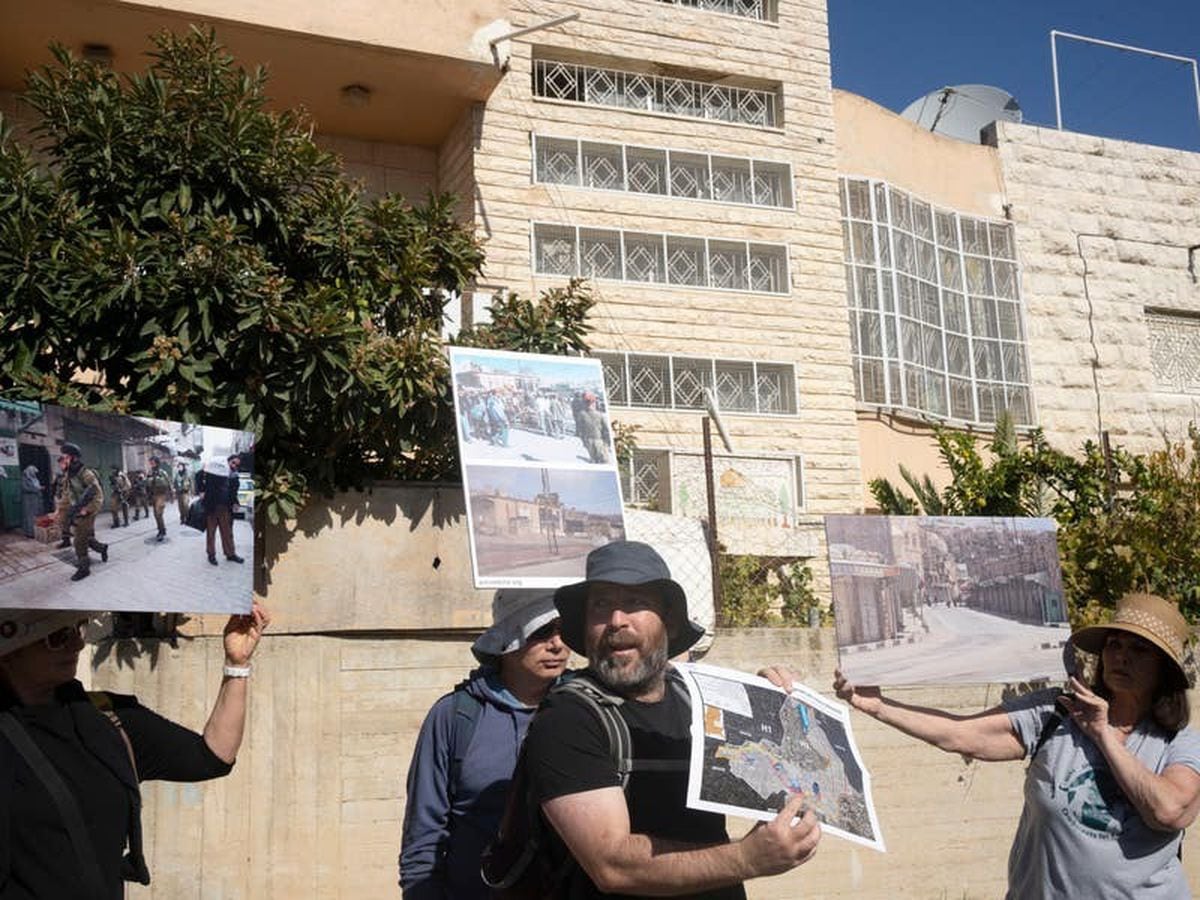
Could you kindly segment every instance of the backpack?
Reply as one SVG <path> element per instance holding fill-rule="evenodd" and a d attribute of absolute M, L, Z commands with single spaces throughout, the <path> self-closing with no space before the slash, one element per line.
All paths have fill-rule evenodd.
<path fill-rule="evenodd" d="M 448 788 L 452 805 L 461 773 L 465 756 L 483 711 L 483 702 L 465 690 L 470 680 L 466 679 L 456 685 L 453 690 L 453 704 L 454 712 L 451 729 L 451 754 L 448 784 Z"/>
<path fill-rule="evenodd" d="M 518 757 L 497 836 L 483 852 L 481 876 L 497 900 L 549 900 L 560 895 L 576 863 L 569 853 L 564 860 L 553 860 L 549 847 L 548 830 L 532 793 L 524 745 Z M 551 688 L 548 696 L 567 692 L 582 701 L 598 719 L 606 732 L 610 755 L 618 774 L 622 790 L 626 790 L 632 771 L 643 768 L 664 771 L 663 763 L 642 763 L 632 758 L 632 740 L 628 726 L 619 711 L 623 698 L 608 691 L 586 674 L 581 673 Z M 690 703 L 686 688 L 677 674 L 668 670 L 667 689 L 675 691 Z"/>

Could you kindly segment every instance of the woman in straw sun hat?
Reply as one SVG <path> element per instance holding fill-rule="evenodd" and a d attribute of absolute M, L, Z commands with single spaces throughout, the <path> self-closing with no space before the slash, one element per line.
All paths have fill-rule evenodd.
<path fill-rule="evenodd" d="M 960 716 L 885 699 L 877 688 L 855 687 L 838 672 L 834 685 L 837 694 L 856 709 L 943 750 L 987 761 L 1030 759 L 1026 772 L 1023 809 L 1009 857 L 1007 896 L 1013 900 L 1037 898 L 1186 898 L 1191 896 L 1178 855 L 1183 833 L 1200 811 L 1200 733 L 1188 727 L 1187 679 L 1182 660 L 1190 629 L 1175 605 L 1153 594 L 1135 593 L 1120 598 L 1111 623 L 1078 629 L 1069 639 L 1075 648 L 1099 656 L 1095 677 L 1085 682 L 1079 674 L 1070 674 L 1067 691 L 1041 690 L 974 715 Z"/>

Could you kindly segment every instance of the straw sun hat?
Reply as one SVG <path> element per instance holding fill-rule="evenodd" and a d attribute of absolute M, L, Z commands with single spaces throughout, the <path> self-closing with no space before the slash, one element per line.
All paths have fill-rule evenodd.
<path fill-rule="evenodd" d="M 1093 654 L 1101 654 L 1109 630 L 1124 631 L 1141 637 L 1161 650 L 1169 660 L 1184 685 L 1189 682 L 1183 663 L 1185 646 L 1190 636 L 1190 627 L 1175 605 L 1159 596 L 1147 593 L 1129 593 L 1118 600 L 1112 622 L 1083 628 L 1072 634 L 1070 641 L 1080 649 Z"/>

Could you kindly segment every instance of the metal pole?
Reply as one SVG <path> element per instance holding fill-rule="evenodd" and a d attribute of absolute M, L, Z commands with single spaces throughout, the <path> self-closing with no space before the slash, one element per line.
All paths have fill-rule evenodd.
<path fill-rule="evenodd" d="M 490 40 L 489 45 L 494 48 L 498 43 L 538 31 L 550 28 L 576 20 L 580 18 L 580 13 L 576 12 L 552 19 L 545 22 L 515 30 Z"/>
<path fill-rule="evenodd" d="M 1054 29 L 1051 33 L 1052 55 L 1057 128 L 1062 131 L 1061 107 L 1060 101 L 1056 44 L 1056 37 L 1061 36 L 1070 39 L 1099 46 L 1130 52 L 1143 54 L 1163 59 L 1187 63 L 1193 67 L 1193 79 L 1197 102 L 1197 114 L 1200 119 L 1200 71 L 1194 58 L 1149 49 L 1132 45 L 1100 39 Z"/>
<path fill-rule="evenodd" d="M 1193 71 L 1194 88 L 1196 95 L 1198 120 L 1200 120 L 1200 71 L 1195 60 L 1191 60 L 1191 64 Z"/>
<path fill-rule="evenodd" d="M 707 499 L 708 529 L 714 610 L 718 623 L 723 620 L 722 597 L 717 530 L 714 470 L 711 433 L 711 421 L 709 416 L 704 416 L 702 422 L 704 462 Z"/>
<path fill-rule="evenodd" d="M 1062 130 L 1062 123 L 1058 64 L 1056 43 L 1057 31 L 1052 29 L 1051 34 L 1053 85 L 1055 101 L 1056 117 L 1056 124 L 1057 130 Z"/>

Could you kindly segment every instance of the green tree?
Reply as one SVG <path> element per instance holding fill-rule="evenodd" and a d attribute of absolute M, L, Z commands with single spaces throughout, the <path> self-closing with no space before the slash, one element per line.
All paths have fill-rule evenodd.
<path fill-rule="evenodd" d="M 1083 457 L 1063 465 L 1063 487 L 1053 513 L 1059 524 L 1059 546 L 1067 595 L 1075 604 L 1075 618 L 1082 622 L 1099 621 L 1122 594 L 1132 590 L 1148 590 L 1175 600 L 1191 622 L 1200 621 L 1200 430 L 1193 422 L 1184 441 L 1165 440 L 1161 449 L 1140 456 L 1117 448 L 1108 459 L 1094 444 L 1085 445 Z"/>
<path fill-rule="evenodd" d="M 775 559 L 759 556 L 721 553 L 719 557 L 722 599 L 718 615 L 719 624 L 728 627 L 744 627 L 770 625 L 792 625 L 807 626 L 810 622 L 810 611 L 817 610 L 820 625 L 832 624 L 832 610 L 822 607 L 812 584 L 812 572 L 808 565 L 795 559 Z"/>
<path fill-rule="evenodd" d="M 259 502 L 272 522 L 293 518 L 312 493 L 360 486 L 373 478 L 434 479 L 457 473 L 448 371 L 440 337 L 444 297 L 467 286 L 483 266 L 483 252 L 470 227 L 455 220 L 450 196 L 432 196 L 420 207 L 391 196 L 370 200 L 343 174 L 338 158 L 313 142 L 313 125 L 302 112 L 268 110 L 266 73 L 238 68 L 211 34 L 194 30 L 186 35 L 159 34 L 146 72 L 126 77 L 54 48 L 55 64 L 29 76 L 25 99 L 40 115 L 32 147 L 21 147 L 0 120 L 0 330 L 0 389 L 45 401 L 244 428 L 256 432 Z M 533 303 L 514 296 L 496 300 L 493 325 L 468 332 L 469 343 L 562 353 L 583 349 L 590 296 L 574 283 Z"/>
<path fill-rule="evenodd" d="M 1039 514 L 1043 486 L 1033 474 L 1030 458 L 1040 454 L 1045 442 L 1040 432 L 1033 432 L 1025 449 L 1020 446 L 1011 418 L 1005 414 L 998 419 L 990 447 L 990 461 L 981 453 L 975 435 L 938 426 L 933 429 L 939 454 L 951 477 L 948 486 L 939 494 L 929 475 L 919 478 L 902 465 L 900 471 L 902 478 L 913 492 L 915 500 L 885 478 L 872 479 L 867 486 L 884 514 L 913 515 L 919 510 L 926 515 L 993 516 L 1022 516 Z"/>

